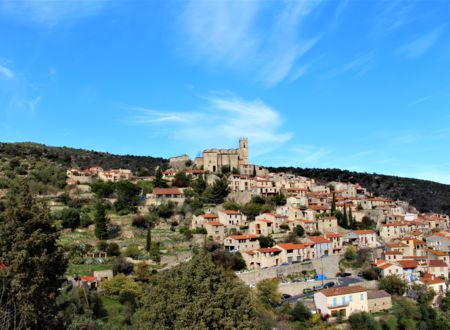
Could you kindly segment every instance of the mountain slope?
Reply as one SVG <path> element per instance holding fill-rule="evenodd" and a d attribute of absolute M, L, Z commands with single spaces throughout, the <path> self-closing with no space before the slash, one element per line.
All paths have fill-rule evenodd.
<path fill-rule="evenodd" d="M 307 177 L 313 178 L 319 182 L 341 181 L 344 182 L 358 183 L 376 195 L 380 196 L 384 196 L 395 200 L 399 199 L 408 202 L 422 212 L 433 212 L 450 214 L 450 185 L 443 184 L 431 181 L 385 175 L 354 172 L 345 170 L 335 169 L 302 168 L 284 167 L 278 167 L 269 169 L 274 172 L 287 172 Z"/>
<path fill-rule="evenodd" d="M 84 168 L 98 165 L 105 169 L 120 168 L 126 168 L 132 170 L 134 173 L 139 172 L 143 175 L 148 175 L 153 174 L 156 167 L 159 166 L 164 168 L 168 166 L 167 159 L 144 156 L 120 155 L 116 155 L 104 152 L 91 151 L 87 150 L 64 147 L 52 147 L 41 144 L 27 142 L 22 143 L 0 143 L 0 158 L 7 159 L 13 158 L 41 160 L 44 159 L 65 167 L 79 167 Z"/>

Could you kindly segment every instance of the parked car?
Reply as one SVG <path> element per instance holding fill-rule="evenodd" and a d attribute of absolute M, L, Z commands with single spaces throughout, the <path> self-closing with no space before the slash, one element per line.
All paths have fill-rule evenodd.
<path fill-rule="evenodd" d="M 282 294 L 282 300 L 284 300 L 288 299 L 292 297 L 291 295 L 287 294 L 283 293 L 285 294 Z"/>
<path fill-rule="evenodd" d="M 296 278 L 292 280 L 293 283 L 302 282 L 300 279 Z"/>
<path fill-rule="evenodd" d="M 324 286 L 320 285 L 319 286 L 315 286 L 313 287 L 314 291 L 318 291 L 324 289 Z"/>
<path fill-rule="evenodd" d="M 330 288 L 336 285 L 335 284 L 334 282 L 327 282 L 324 286 L 324 288 Z"/>
<path fill-rule="evenodd" d="M 303 294 L 307 294 L 315 292 L 314 291 L 314 290 L 310 288 L 307 288 L 303 289 Z"/>
<path fill-rule="evenodd" d="M 344 272 L 340 272 L 336 274 L 336 277 L 348 277 L 353 275 L 350 273 Z"/>

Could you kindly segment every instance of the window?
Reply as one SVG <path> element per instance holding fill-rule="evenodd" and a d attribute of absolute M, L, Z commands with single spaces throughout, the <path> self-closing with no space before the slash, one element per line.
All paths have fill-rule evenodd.
<path fill-rule="evenodd" d="M 364 295 L 362 292 L 360 295 L 360 301 L 363 301 L 364 299 Z"/>
<path fill-rule="evenodd" d="M 343 306 L 344 304 L 345 306 L 346 301 L 346 297 L 344 295 L 341 300 Z"/>
<path fill-rule="evenodd" d="M 333 298 L 332 300 L 332 304 L 334 308 L 337 304 L 337 298 Z"/>
<path fill-rule="evenodd" d="M 349 298 L 349 302 L 352 302 L 353 298 L 352 300 L 352 295 L 350 295 Z"/>

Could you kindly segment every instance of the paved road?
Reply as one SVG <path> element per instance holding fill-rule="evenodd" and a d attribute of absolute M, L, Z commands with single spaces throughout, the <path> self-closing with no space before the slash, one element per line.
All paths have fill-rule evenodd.
<path fill-rule="evenodd" d="M 363 281 L 363 279 L 357 276 L 349 276 L 351 277 L 347 277 L 339 278 L 339 282 L 340 284 L 333 287 L 343 287 L 347 286 L 351 284 L 358 283 Z M 312 293 L 296 295 L 284 300 L 283 303 L 287 303 L 292 304 L 306 297 L 311 296 L 315 293 L 313 291 Z M 323 281 L 326 283 L 327 281 L 328 280 Z"/>

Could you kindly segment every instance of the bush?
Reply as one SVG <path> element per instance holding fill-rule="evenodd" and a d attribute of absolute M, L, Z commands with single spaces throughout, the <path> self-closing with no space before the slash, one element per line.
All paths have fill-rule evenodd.
<path fill-rule="evenodd" d="M 132 221 L 132 225 L 139 228 L 146 228 L 147 226 L 147 220 L 145 216 L 138 214 L 134 216 L 133 215 Z"/>
<path fill-rule="evenodd" d="M 83 228 L 85 228 L 93 224 L 94 222 L 88 213 L 82 213 L 80 217 L 80 226 Z"/>
<path fill-rule="evenodd" d="M 363 278 L 370 281 L 371 280 L 378 280 L 380 277 L 379 273 L 374 269 L 366 269 L 368 270 L 364 270 L 362 276 Z"/>
<path fill-rule="evenodd" d="M 108 248 L 108 244 L 104 241 L 99 241 L 96 246 L 98 251 L 106 252 Z"/>
<path fill-rule="evenodd" d="M 308 321 L 311 317 L 312 316 L 311 312 L 308 307 L 307 307 L 300 301 L 295 304 L 295 305 L 290 314 L 292 320 L 295 321 L 303 322 Z"/>
<path fill-rule="evenodd" d="M 125 256 L 135 259 L 141 255 L 141 253 L 137 245 L 133 244 L 131 244 L 126 248 L 125 252 Z"/>
<path fill-rule="evenodd" d="M 118 244 L 113 242 L 109 244 L 106 251 L 109 257 L 110 256 L 119 256 L 120 254 L 120 248 Z"/>
<path fill-rule="evenodd" d="M 389 293 L 389 294 L 401 296 L 406 292 L 406 285 L 402 279 L 398 276 L 394 275 L 390 275 L 384 278 L 382 278 L 379 282 L 379 288 Z"/>
<path fill-rule="evenodd" d="M 351 330 L 380 330 L 382 329 L 380 324 L 372 317 L 372 315 L 366 312 L 361 312 L 359 313 L 355 313 L 351 314 L 348 320 L 350 327 Z"/>
<path fill-rule="evenodd" d="M 113 271 L 114 275 L 119 274 L 123 274 L 128 275 L 132 273 L 134 268 L 133 264 L 125 260 L 126 259 L 122 257 L 118 257 L 116 261 L 113 266 Z"/>
<path fill-rule="evenodd" d="M 62 223 L 61 223 L 63 228 L 67 228 L 74 229 L 78 227 L 80 223 L 80 214 L 78 210 L 73 208 L 66 208 L 61 211 L 60 217 L 61 216 Z"/>
<path fill-rule="evenodd" d="M 186 241 L 191 240 L 193 236 L 191 230 L 186 226 L 182 226 L 184 227 L 180 227 L 179 231 L 183 236 Z"/>

